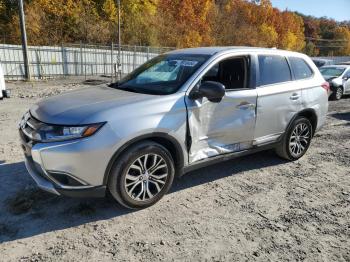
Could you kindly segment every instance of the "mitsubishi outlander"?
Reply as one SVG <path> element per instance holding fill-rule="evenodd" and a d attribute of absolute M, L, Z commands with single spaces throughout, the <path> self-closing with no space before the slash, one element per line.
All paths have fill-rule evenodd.
<path fill-rule="evenodd" d="M 107 191 L 123 206 L 134 209 L 148 207 L 162 198 L 170 188 L 175 177 L 199 167 L 266 149 L 274 149 L 280 157 L 293 161 L 303 156 L 309 148 L 312 137 L 324 124 L 328 108 L 329 85 L 309 57 L 299 53 L 273 49 L 241 47 L 209 47 L 178 50 L 157 56 L 144 64 L 118 82 L 109 85 L 87 88 L 51 97 L 35 104 L 22 118 L 19 129 L 27 170 L 40 188 L 58 195 L 97 197 L 104 197 Z"/>

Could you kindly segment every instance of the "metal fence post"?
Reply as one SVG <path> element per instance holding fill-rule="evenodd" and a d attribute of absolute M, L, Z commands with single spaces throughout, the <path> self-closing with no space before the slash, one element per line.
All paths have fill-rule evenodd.
<path fill-rule="evenodd" d="M 73 57 L 74 61 L 73 62 L 74 66 L 74 70 L 76 77 L 78 74 L 78 57 L 77 52 L 78 51 L 74 50 L 74 59 Z"/>
<path fill-rule="evenodd" d="M 106 75 L 106 65 L 107 61 L 106 60 L 106 54 L 107 53 L 103 52 L 103 74 Z"/>
<path fill-rule="evenodd" d="M 67 58 L 66 55 L 66 51 L 65 51 L 63 43 L 61 43 L 61 53 L 62 59 L 61 57 L 62 61 L 62 75 L 65 76 L 67 75 L 66 62 Z"/>
<path fill-rule="evenodd" d="M 21 30 L 22 44 L 23 56 L 25 76 L 26 80 L 31 80 L 31 77 L 29 65 L 28 51 L 27 44 L 27 39 L 24 14 L 23 4 L 23 0 L 19 0 L 18 2 L 19 6 L 20 20 L 20 26 Z"/>
<path fill-rule="evenodd" d="M 83 54 L 82 45 L 82 41 L 80 41 L 80 75 L 83 75 Z"/>
<path fill-rule="evenodd" d="M 133 71 L 136 67 L 136 46 L 134 46 L 133 61 Z"/>
<path fill-rule="evenodd" d="M 123 79 L 122 78 L 122 73 L 124 60 L 123 55 L 124 52 L 122 52 L 122 47 L 120 47 L 120 54 L 119 69 L 119 80 Z"/>
<path fill-rule="evenodd" d="M 113 59 L 113 41 L 111 44 L 111 82 L 115 81 L 114 80 L 113 76 L 114 72 L 113 74 L 114 69 L 113 62 L 114 62 Z"/>
<path fill-rule="evenodd" d="M 84 44 L 84 69 L 85 81 L 86 79 L 87 71 L 86 66 L 87 68 L 87 57 L 86 56 L 87 52 L 86 48 L 86 44 Z"/>

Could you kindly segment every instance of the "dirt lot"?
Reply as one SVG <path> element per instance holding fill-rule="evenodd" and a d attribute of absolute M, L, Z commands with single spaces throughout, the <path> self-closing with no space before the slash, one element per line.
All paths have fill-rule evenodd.
<path fill-rule="evenodd" d="M 125 261 L 275 261 L 350 261 L 350 97 L 337 102 L 331 102 L 326 126 L 316 135 L 308 152 L 301 160 L 291 163 L 278 159 L 273 152 L 264 152 L 220 164 L 193 172 L 177 180 L 171 192 L 155 206 L 141 211 L 127 211 L 110 200 L 100 199 L 74 199 L 53 196 L 37 189 L 25 169 L 16 129 L 20 117 L 34 102 L 43 97 L 84 86 L 80 81 L 64 80 L 37 84 L 9 83 L 8 87 L 12 90 L 13 98 L 0 101 L 0 261 L 108 261 L 112 260 Z"/>

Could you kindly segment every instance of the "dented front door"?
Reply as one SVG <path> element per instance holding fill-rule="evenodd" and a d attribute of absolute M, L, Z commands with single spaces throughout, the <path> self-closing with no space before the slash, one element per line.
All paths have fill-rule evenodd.
<path fill-rule="evenodd" d="M 192 163 L 212 156 L 244 150 L 252 147 L 256 117 L 255 108 L 256 110 L 257 94 L 255 89 L 246 89 L 242 90 L 233 90 L 227 91 L 221 102 L 217 103 L 212 103 L 205 98 L 194 100 L 187 99 L 186 103 L 188 108 L 189 129 L 192 142 L 189 152 L 189 162 Z"/>

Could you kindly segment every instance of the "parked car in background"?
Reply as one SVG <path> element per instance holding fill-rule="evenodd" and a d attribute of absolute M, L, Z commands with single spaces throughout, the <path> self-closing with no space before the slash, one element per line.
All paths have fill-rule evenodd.
<path fill-rule="evenodd" d="M 334 64 L 333 60 L 326 59 L 316 58 L 312 58 L 312 60 L 317 67 L 320 68 L 324 66 L 330 65 Z"/>
<path fill-rule="evenodd" d="M 10 95 L 9 91 L 7 90 L 6 89 L 5 80 L 1 64 L 0 65 L 0 99 L 4 99 L 2 98 L 7 97 L 7 99 Z"/>
<path fill-rule="evenodd" d="M 262 150 L 275 149 L 280 157 L 292 161 L 301 158 L 309 148 L 312 137 L 324 124 L 328 108 L 328 96 L 329 86 L 309 57 L 299 53 L 273 49 L 232 47 L 215 47 L 177 50 L 159 56 L 147 62 L 120 81 L 107 86 L 89 88 L 49 98 L 34 105 L 22 118 L 19 129 L 27 169 L 40 188 L 58 195 L 79 196 L 104 196 L 107 189 L 120 204 L 130 208 L 144 208 L 160 200 L 171 187 L 174 177 L 204 166 Z"/>
<path fill-rule="evenodd" d="M 325 80 L 329 82 L 332 94 L 331 94 L 330 98 L 334 100 L 339 100 L 345 94 L 350 94 L 350 65 L 333 65 L 331 66 L 326 66 L 319 69 L 321 73 L 325 79 Z"/>

